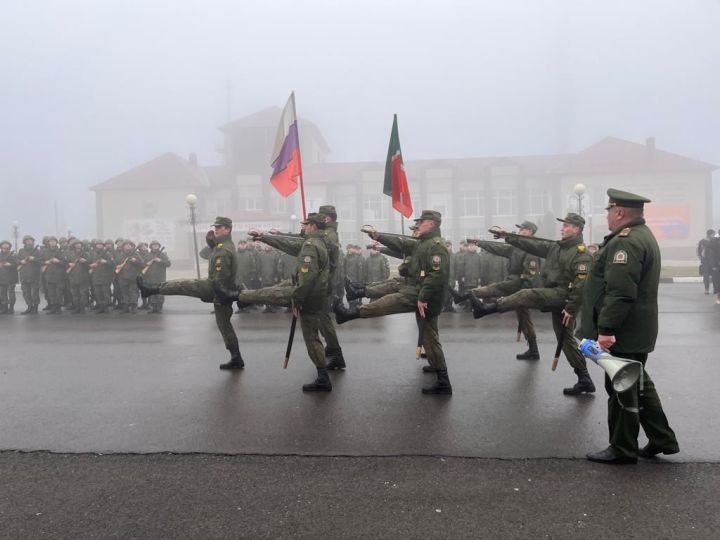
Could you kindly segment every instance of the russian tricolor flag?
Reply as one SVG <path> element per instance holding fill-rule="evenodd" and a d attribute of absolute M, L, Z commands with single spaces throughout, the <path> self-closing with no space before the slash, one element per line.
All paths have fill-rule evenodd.
<path fill-rule="evenodd" d="M 271 166 L 273 170 L 270 182 L 283 198 L 293 193 L 301 182 L 302 172 L 294 92 L 292 92 L 283 110 L 275 141 L 272 157 Z"/>

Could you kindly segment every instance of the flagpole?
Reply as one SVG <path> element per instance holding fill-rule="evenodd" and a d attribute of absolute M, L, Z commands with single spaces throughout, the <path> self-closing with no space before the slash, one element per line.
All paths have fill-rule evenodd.
<path fill-rule="evenodd" d="M 297 122 L 296 128 L 298 133 L 298 162 L 300 174 L 299 177 L 300 192 L 301 196 L 301 201 L 303 220 L 307 219 L 307 215 L 305 199 L 304 188 L 303 174 L 302 161 L 300 147 L 299 124 L 299 120 L 296 111 L 294 90 L 291 93 L 292 104 L 295 121 Z"/>
<path fill-rule="evenodd" d="M 400 213 L 401 219 L 401 231 L 402 235 L 405 235 L 404 224 L 404 216 L 401 211 Z M 400 194 L 401 207 L 405 208 L 404 207 L 404 199 L 402 191 Z"/>

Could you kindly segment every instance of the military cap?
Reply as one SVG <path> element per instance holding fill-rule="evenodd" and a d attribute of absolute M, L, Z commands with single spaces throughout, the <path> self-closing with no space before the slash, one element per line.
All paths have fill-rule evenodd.
<path fill-rule="evenodd" d="M 109 243 L 113 244 L 114 243 L 112 239 L 108 239 L 103 243 L 107 244 Z"/>
<path fill-rule="evenodd" d="M 157 240 L 152 240 L 149 244 L 150 247 L 154 246 L 152 245 L 156 245 L 160 246 L 162 244 Z"/>
<path fill-rule="evenodd" d="M 104 244 L 103 240 L 98 238 L 92 240 L 92 244 L 95 245 L 100 244 Z"/>
<path fill-rule="evenodd" d="M 522 224 L 516 224 L 517 229 L 528 229 L 532 231 L 534 233 L 536 233 L 538 228 L 536 224 L 530 221 L 524 221 L 520 223 Z"/>
<path fill-rule="evenodd" d="M 122 237 L 118 237 L 118 239 L 117 237 L 114 243 L 120 243 L 124 242 L 124 239 Z"/>
<path fill-rule="evenodd" d="M 66 242 L 69 240 L 65 237 L 61 237 L 57 240 L 59 243 Z"/>
<path fill-rule="evenodd" d="M 7 240 L 2 240 L 4 241 L 0 242 L 0 247 L 7 244 L 8 246 L 12 247 L 12 243 Z"/>
<path fill-rule="evenodd" d="M 71 246 L 75 246 L 77 244 L 83 245 L 83 242 L 81 240 L 77 239 L 73 239 L 73 240 L 70 244 Z"/>
<path fill-rule="evenodd" d="M 34 237 L 33 237 L 30 235 L 25 235 L 22 240 L 23 242 L 23 243 L 28 240 L 30 240 L 35 241 Z"/>
<path fill-rule="evenodd" d="M 135 243 L 131 240 L 127 239 L 122 242 L 122 246 L 128 245 L 135 246 Z"/>
<path fill-rule="evenodd" d="M 618 206 L 630 208 L 643 208 L 645 203 L 650 203 L 651 200 L 639 195 L 628 192 L 610 188 L 606 191 L 609 198 L 607 210 L 608 209 L 614 206 Z"/>
<path fill-rule="evenodd" d="M 323 205 L 319 208 L 318 212 L 325 215 L 332 217 L 330 218 L 336 219 L 337 217 L 337 213 L 335 207 L 332 205 Z"/>
<path fill-rule="evenodd" d="M 213 225 L 215 227 L 225 227 L 232 228 L 232 221 L 231 219 L 226 217 L 219 216 L 215 218 L 215 221 Z"/>
<path fill-rule="evenodd" d="M 577 226 L 583 228 L 585 225 L 585 219 L 578 214 L 570 212 L 563 218 L 556 218 L 558 221 Z"/>
<path fill-rule="evenodd" d="M 304 225 L 313 224 L 324 227 L 325 225 L 325 220 L 323 215 L 316 213 L 312 213 L 308 215 L 307 219 L 301 222 Z"/>
<path fill-rule="evenodd" d="M 142 241 L 144 242 L 140 242 L 136 245 L 138 245 L 138 247 L 144 246 L 148 246 L 147 242 Z"/>
<path fill-rule="evenodd" d="M 428 220 L 435 222 L 439 226 L 441 223 L 441 213 L 433 210 L 423 210 L 419 218 L 417 218 L 413 221 L 417 222 L 421 221 Z"/>

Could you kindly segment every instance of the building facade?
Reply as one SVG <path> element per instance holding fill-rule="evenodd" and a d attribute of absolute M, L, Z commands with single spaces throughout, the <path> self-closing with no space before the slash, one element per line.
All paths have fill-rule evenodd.
<path fill-rule="evenodd" d="M 509 228 L 526 219 L 539 223 L 541 236 L 556 238 L 559 227 L 555 219 L 569 211 L 581 212 L 588 222 L 585 235 L 588 242 L 600 242 L 606 233 L 605 211 L 608 186 L 640 193 L 654 200 L 646 209 L 646 219 L 658 238 L 666 260 L 693 260 L 697 241 L 712 224 L 712 173 L 716 166 L 655 148 L 652 137 L 641 144 L 609 137 L 575 154 L 536 156 L 515 156 L 406 161 L 405 165 L 416 214 L 428 207 L 443 213 L 443 235 L 455 243 L 467 237 L 487 237 L 490 226 Z M 297 231 L 302 214 L 299 191 L 287 198 L 281 198 L 269 183 L 270 157 L 281 109 L 270 108 L 220 127 L 224 135 L 223 164 L 202 168 L 192 156 L 187 159 L 169 153 L 92 187 L 96 195 L 98 234 L 103 237 L 127 236 L 136 240 L 159 239 L 177 262 L 190 264 L 193 258 L 192 236 L 185 197 L 189 192 L 197 195 L 198 236 L 202 236 L 217 214 L 233 218 L 237 240 L 250 228 Z M 382 194 L 384 162 L 329 162 L 330 150 L 318 127 L 302 118 L 299 122 L 307 211 L 315 211 L 322 204 L 336 205 L 342 243 L 363 243 L 362 224 L 369 224 L 380 230 L 401 232 L 401 216 L 391 208 L 390 198 Z M 574 187 L 583 183 L 585 192 L 577 196 Z"/>

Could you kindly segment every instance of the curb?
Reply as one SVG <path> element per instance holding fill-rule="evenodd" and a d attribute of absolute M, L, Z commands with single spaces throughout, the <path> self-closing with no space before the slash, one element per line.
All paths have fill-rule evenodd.
<path fill-rule="evenodd" d="M 660 279 L 660 283 L 702 283 L 703 279 L 702 277 L 665 277 Z"/>

